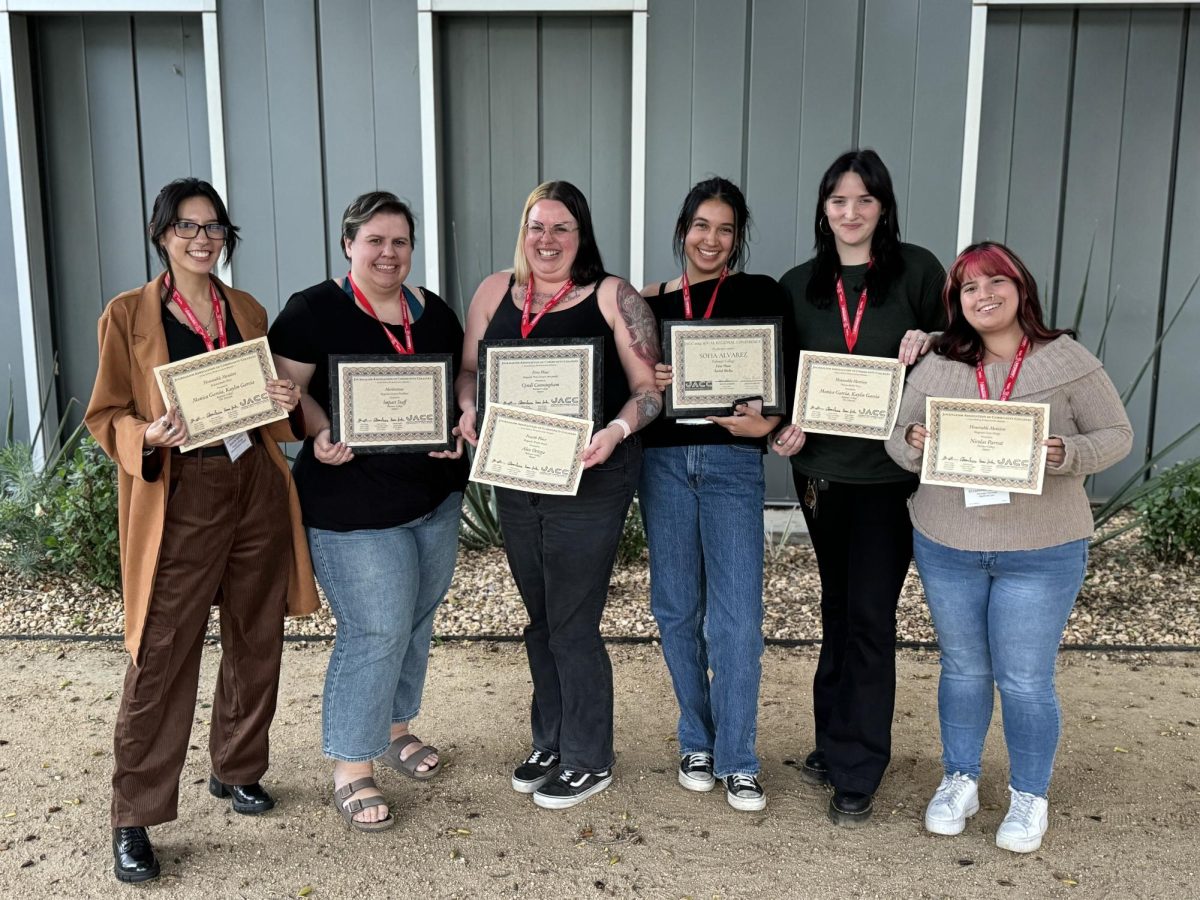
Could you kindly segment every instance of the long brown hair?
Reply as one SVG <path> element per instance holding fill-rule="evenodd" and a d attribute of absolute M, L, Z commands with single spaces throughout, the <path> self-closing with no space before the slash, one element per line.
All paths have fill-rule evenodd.
<path fill-rule="evenodd" d="M 1018 289 L 1017 321 L 1023 332 L 1032 342 L 1045 343 L 1065 334 L 1074 337 L 1072 330 L 1049 328 L 1045 323 L 1035 280 L 1026 266 L 1010 248 L 997 242 L 983 241 L 969 246 L 960 253 L 949 269 L 942 295 L 948 324 L 933 348 L 934 352 L 953 360 L 973 365 L 981 359 L 984 351 L 982 338 L 969 323 L 962 311 L 960 298 L 962 286 L 969 274 L 989 276 L 1002 275 L 1012 280 Z"/>

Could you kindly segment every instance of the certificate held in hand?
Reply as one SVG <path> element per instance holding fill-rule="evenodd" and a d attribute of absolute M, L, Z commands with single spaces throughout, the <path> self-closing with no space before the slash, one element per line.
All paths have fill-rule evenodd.
<path fill-rule="evenodd" d="M 488 407 L 484 417 L 470 475 L 471 480 L 490 485 L 535 493 L 575 496 L 583 472 L 583 454 L 591 440 L 592 424 L 589 420 L 548 414 L 494 403 Z"/>
<path fill-rule="evenodd" d="M 921 469 L 921 483 L 972 489 L 1032 494 L 1042 493 L 1047 448 L 1043 444 L 1049 433 L 1049 404 L 953 398 L 926 398 L 926 436 Z"/>
<path fill-rule="evenodd" d="M 344 442 L 358 453 L 424 452 L 453 449 L 452 354 L 407 354 L 399 355 L 331 355 L 329 359 L 331 440 Z"/>
<path fill-rule="evenodd" d="M 890 436 L 895 423 L 903 390 L 905 367 L 898 359 L 837 353 L 801 351 L 796 393 L 792 421 L 808 432 L 849 436 L 884 441 Z"/>

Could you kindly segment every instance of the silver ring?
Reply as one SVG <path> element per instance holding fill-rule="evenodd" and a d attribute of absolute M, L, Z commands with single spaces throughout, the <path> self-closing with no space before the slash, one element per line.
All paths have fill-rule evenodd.
<path fill-rule="evenodd" d="M 166 430 L 168 434 L 172 434 L 176 431 L 176 427 L 173 425 L 169 425 Z"/>

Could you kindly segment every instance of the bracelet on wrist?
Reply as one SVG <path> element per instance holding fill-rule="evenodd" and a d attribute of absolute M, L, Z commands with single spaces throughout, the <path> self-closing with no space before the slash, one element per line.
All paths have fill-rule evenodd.
<path fill-rule="evenodd" d="M 630 437 L 632 430 L 628 424 L 623 418 L 618 417 L 611 421 L 610 421 L 606 427 L 611 427 L 612 425 L 616 425 L 622 430 L 622 441 Z"/>

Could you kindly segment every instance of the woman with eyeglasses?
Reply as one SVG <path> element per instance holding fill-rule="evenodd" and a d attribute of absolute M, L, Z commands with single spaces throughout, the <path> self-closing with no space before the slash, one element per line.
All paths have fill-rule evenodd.
<path fill-rule="evenodd" d="M 695 419 L 659 417 L 642 434 L 645 447 L 639 495 L 650 552 L 651 601 L 680 712 L 678 722 L 678 783 L 688 791 L 707 792 L 721 780 L 728 804 L 741 811 L 764 809 L 767 797 L 758 779 L 760 767 L 755 747 L 762 649 L 764 457 L 767 435 L 779 425 L 780 415 L 761 415 L 762 399 L 746 398 L 724 415 Z M 724 178 L 710 178 L 695 185 L 684 199 L 674 229 L 673 250 L 682 274 L 644 288 L 643 293 L 660 326 L 664 320 L 784 317 L 787 300 L 775 279 L 738 270 L 746 260 L 750 213 L 742 190 Z M 660 362 L 656 367 L 657 385 L 664 391 L 672 389 L 673 368 Z"/>
<path fill-rule="evenodd" d="M 187 177 L 167 184 L 155 199 L 147 233 L 165 270 L 145 285 L 111 300 L 99 321 L 99 362 L 95 386 L 85 417 L 88 430 L 117 465 L 121 564 L 125 612 L 125 643 L 130 655 L 115 731 L 111 813 L 115 877 L 126 883 L 155 879 L 161 871 L 146 828 L 177 818 L 179 783 L 194 716 L 202 648 L 212 605 L 219 606 L 222 653 L 211 714 L 209 791 L 218 798 L 229 798 L 234 812 L 252 815 L 270 810 L 275 802 L 259 783 L 268 766 L 268 731 L 275 710 L 285 614 L 304 615 L 318 608 L 315 586 L 287 462 L 276 442 L 295 440 L 303 433 L 299 388 L 287 377 L 267 381 L 267 394 L 290 418 L 183 452 L 189 431 L 178 409 L 164 406 L 153 368 L 265 335 L 267 312 L 249 295 L 225 285 L 211 273 L 221 254 L 230 261 L 239 239 L 219 194 L 206 182 Z"/>
<path fill-rule="evenodd" d="M 613 763 L 613 687 L 610 661 L 599 628 L 617 548 L 641 468 L 641 445 L 636 433 L 656 417 L 662 404 L 653 373 L 660 354 L 654 319 L 641 296 L 626 281 L 605 273 L 586 200 L 576 186 L 562 180 L 540 184 L 528 197 L 521 215 L 512 271 L 500 271 L 483 280 L 472 299 L 467 318 L 462 367 L 456 386 L 461 410 L 460 431 L 474 445 L 477 441 L 476 380 L 480 339 L 565 338 L 600 337 L 603 342 L 603 414 L 608 424 L 595 432 L 583 456 L 584 472 L 575 496 L 545 495 L 498 487 L 496 493 L 508 562 L 530 618 L 523 634 L 533 682 L 531 754 L 514 771 L 511 786 L 544 808 L 561 809 L 576 805 L 611 784 Z"/>
<path fill-rule="evenodd" d="M 772 440 L 772 450 L 791 458 L 794 482 L 816 556 L 821 582 L 822 645 L 813 684 L 815 745 L 800 770 L 809 782 L 833 786 L 827 814 L 835 824 L 850 827 L 865 823 L 871 815 L 874 795 L 889 762 L 895 689 L 896 608 L 912 556 L 912 530 L 906 506 L 917 479 L 890 460 L 882 441 L 844 435 L 808 434 L 791 423 Z M 896 358 L 911 366 L 927 349 L 944 319 L 940 298 L 945 276 L 941 263 L 926 249 L 900 241 L 899 213 L 889 172 L 873 149 L 843 153 L 825 172 L 819 185 L 814 224 L 816 256 L 786 273 L 780 281 L 790 298 L 792 335 L 799 350 Z"/>
<path fill-rule="evenodd" d="M 341 247 L 350 271 L 293 294 L 270 330 L 277 368 L 302 388 L 307 436 L 294 467 L 315 573 L 336 618 L 336 636 L 325 679 L 322 713 L 322 751 L 333 763 L 333 806 L 348 826 L 363 833 L 391 828 L 397 822 L 374 779 L 376 762 L 418 781 L 433 778 L 442 771 L 438 751 L 409 732 L 421 704 L 435 612 L 449 588 L 456 559 L 461 500 L 467 472 L 460 439 L 454 451 L 357 454 L 344 442 L 332 440 L 329 359 L 331 354 L 372 354 L 401 359 L 410 354 L 452 354 L 457 368 L 463 331 L 453 311 L 428 288 L 407 286 L 415 243 L 415 221 L 410 207 L 391 192 L 371 191 L 352 200 L 342 216 Z"/>

